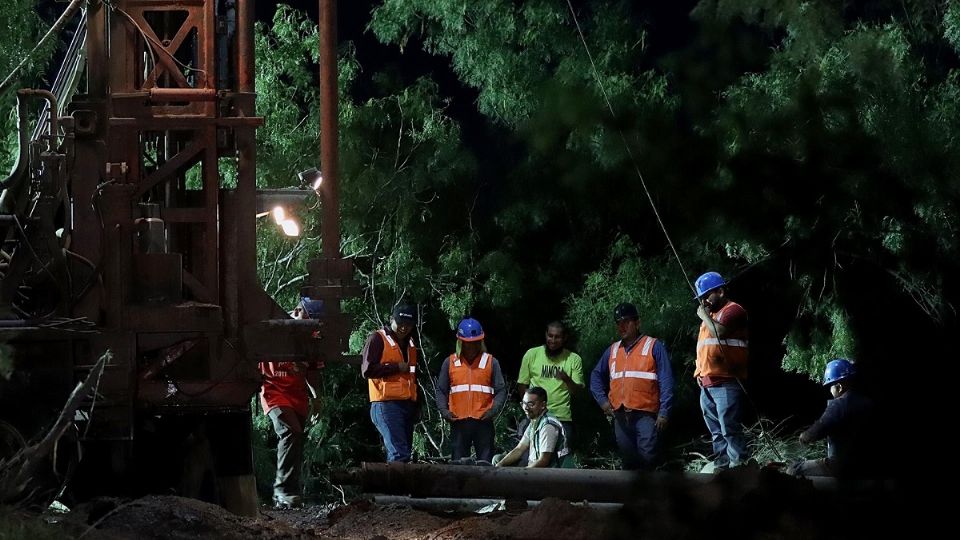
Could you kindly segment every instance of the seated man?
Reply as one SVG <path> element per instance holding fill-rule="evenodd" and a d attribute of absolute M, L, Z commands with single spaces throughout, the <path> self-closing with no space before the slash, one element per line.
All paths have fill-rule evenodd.
<path fill-rule="evenodd" d="M 839 477 L 845 480 L 865 477 L 877 474 L 876 465 L 872 462 L 878 446 L 876 442 L 876 419 L 873 402 L 854 387 L 856 371 L 853 363 L 845 359 L 835 359 L 826 366 L 823 384 L 828 387 L 833 398 L 828 404 L 820 419 L 800 435 L 800 443 L 808 444 L 827 438 L 827 457 L 794 464 L 787 472 L 801 476 L 826 476 Z"/>
<path fill-rule="evenodd" d="M 559 467 L 569 453 L 565 440 L 563 427 L 560 421 L 547 412 L 547 394 L 545 390 L 539 387 L 530 387 L 524 395 L 523 407 L 530 422 L 517 446 L 499 460 L 494 456 L 494 465 L 499 467 L 510 466 L 519 461 L 524 452 L 529 452 L 527 467 L 532 468 Z"/>

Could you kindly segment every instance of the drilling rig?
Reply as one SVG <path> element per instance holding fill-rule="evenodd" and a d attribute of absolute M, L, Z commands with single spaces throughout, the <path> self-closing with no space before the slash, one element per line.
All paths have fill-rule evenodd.
<path fill-rule="evenodd" d="M 284 193 L 288 201 L 321 196 L 323 256 L 311 262 L 300 296 L 323 302 L 319 319 L 293 320 L 263 289 L 256 274 L 256 215 L 271 194 L 256 190 L 256 128 L 265 121 L 255 113 L 254 1 L 242 0 L 75 0 L 79 21 L 51 90 L 18 90 L 19 154 L 0 196 L 0 342 L 15 367 L 9 380 L 0 379 L 0 417 L 17 436 L 29 441 L 55 417 L 74 386 L 107 350 L 113 358 L 97 376 L 96 391 L 79 410 L 68 438 L 53 458 L 54 470 L 70 475 L 77 494 L 124 494 L 172 489 L 179 494 L 212 499 L 240 513 L 256 512 L 251 445 L 251 398 L 261 385 L 257 362 L 282 360 L 339 361 L 351 326 L 340 310 L 341 299 L 356 294 L 352 265 L 339 254 L 337 180 L 335 14 L 334 0 L 321 0 L 322 183 L 319 188 Z"/>

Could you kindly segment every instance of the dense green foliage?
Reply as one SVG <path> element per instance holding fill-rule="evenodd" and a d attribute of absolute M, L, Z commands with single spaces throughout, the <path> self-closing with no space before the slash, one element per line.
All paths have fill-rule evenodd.
<path fill-rule="evenodd" d="M 37 81 L 38 75 L 43 72 L 57 42 L 53 39 L 43 49 L 30 54 L 50 24 L 44 24 L 35 11 L 36 2 L 29 0 L 10 0 L 5 2 L 0 10 L 0 77 L 3 81 L 25 59 L 29 59 L 11 83 L 8 90 L 0 97 L 0 128 L 3 134 L 2 145 L 0 145 L 0 170 L 5 177 L 13 163 L 17 151 L 15 93 L 16 88 L 33 86 Z"/>
<path fill-rule="evenodd" d="M 523 349 L 538 344 L 544 321 L 563 317 L 573 325 L 588 369 L 615 335 L 608 315 L 614 304 L 627 299 L 639 304 L 647 331 L 666 340 L 678 376 L 681 418 L 696 427 L 696 407 L 691 379 L 695 324 L 688 280 L 709 267 L 734 278 L 733 292 L 754 314 L 754 355 L 761 384 L 775 384 L 780 368 L 818 378 L 826 361 L 837 356 L 859 356 L 867 374 L 891 361 L 874 339 L 883 320 L 874 303 L 907 313 L 913 327 L 934 338 L 955 318 L 952 277 L 957 260 L 957 40 L 960 9 L 956 3 L 892 2 L 857 8 L 826 2 L 690 2 L 690 14 L 615 1 L 576 1 L 577 17 L 593 59 L 588 57 L 565 2 L 389 0 L 373 7 L 369 29 L 382 43 L 410 54 L 417 47 L 437 59 L 420 73 L 398 74 L 387 60 L 361 67 L 353 43 L 341 50 L 342 251 L 355 260 L 367 292 L 348 306 L 360 319 L 351 348 L 383 321 L 391 303 L 403 296 L 418 302 L 424 315 L 419 330 L 431 374 L 452 345 L 449 330 L 459 317 L 473 313 L 487 325 L 489 346 L 513 378 Z M 262 178 L 290 178 L 316 154 L 316 95 L 304 66 L 315 59 L 315 29 L 295 12 L 281 8 L 267 38 L 261 38 L 260 104 L 269 126 L 261 132 Z M 602 422 L 583 395 L 576 410 L 589 425 L 583 460 L 597 465 L 608 450 Z M 429 408 L 415 441 L 421 458 L 443 455 L 445 428 Z M 668 246 L 641 183 L 646 185 L 677 248 L 686 276 Z M 287 258 L 291 247 L 273 244 L 288 270 L 280 281 L 272 271 L 265 282 L 286 282 L 304 267 Z M 359 392 L 344 401 L 363 414 L 363 380 L 353 378 Z M 293 250 L 302 261 L 316 251 L 316 242 L 300 242 Z M 448 65 L 461 87 L 434 75 Z M 421 386 L 431 396 L 433 381 L 424 377 Z M 518 414 L 509 409 L 498 422 Z"/>

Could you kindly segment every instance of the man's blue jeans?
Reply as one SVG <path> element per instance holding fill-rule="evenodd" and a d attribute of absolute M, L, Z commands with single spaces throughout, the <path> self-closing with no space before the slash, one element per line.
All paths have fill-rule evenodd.
<path fill-rule="evenodd" d="M 370 412 L 372 421 L 382 436 L 386 450 L 386 458 L 388 462 L 409 462 L 411 458 L 411 451 L 415 418 L 417 410 L 416 402 L 408 400 L 372 402 Z"/>
<path fill-rule="evenodd" d="M 620 452 L 625 470 L 648 470 L 653 467 L 656 454 L 657 435 L 656 422 L 657 414 L 644 411 L 626 411 L 622 408 L 614 412 L 614 428 L 616 441 Z"/>
<path fill-rule="evenodd" d="M 712 439 L 714 465 L 716 469 L 723 469 L 744 463 L 749 457 L 741 416 L 742 402 L 744 398 L 743 390 L 739 382 L 735 380 L 707 388 L 701 388 L 700 404 L 703 416 L 707 427 L 710 432 Z"/>

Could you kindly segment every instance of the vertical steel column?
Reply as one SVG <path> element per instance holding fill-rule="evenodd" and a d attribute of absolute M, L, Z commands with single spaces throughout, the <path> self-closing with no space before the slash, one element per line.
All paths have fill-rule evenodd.
<path fill-rule="evenodd" d="M 230 295 L 238 295 L 237 301 L 240 307 L 238 320 L 239 326 L 260 319 L 262 314 L 256 310 L 256 295 L 242 293 L 260 288 L 256 270 L 257 266 L 255 245 L 256 239 L 256 165 L 257 154 L 255 132 L 252 127 L 243 126 L 235 129 L 236 145 L 238 153 L 238 182 L 234 197 L 235 243 L 237 251 L 231 264 L 235 265 L 238 291 L 229 291 Z M 255 116 L 255 63 L 254 36 L 255 0 L 238 1 L 237 49 L 238 89 L 242 95 L 238 97 L 240 114 L 244 116 Z"/>
<path fill-rule="evenodd" d="M 332 259 L 340 257 L 339 201 L 338 186 L 338 84 L 336 14 L 337 8 L 336 0 L 319 0 L 319 33 L 320 77 L 320 118 L 321 168 L 323 180 L 320 189 L 322 208 L 321 234 L 323 258 Z"/>
<path fill-rule="evenodd" d="M 255 0 L 239 0 L 238 5 L 238 27 L 237 38 L 238 66 L 238 92 L 249 93 L 255 92 L 255 60 L 254 41 Z"/>
<path fill-rule="evenodd" d="M 101 2 L 88 2 L 87 11 L 87 36 L 85 41 L 87 58 L 86 62 L 87 78 L 87 95 L 89 99 L 105 99 L 107 75 L 105 67 L 109 65 L 108 59 L 105 55 L 105 46 L 107 22 L 107 12 Z"/>
<path fill-rule="evenodd" d="M 103 259 L 101 224 L 97 213 L 91 207 L 104 166 L 105 150 L 103 143 L 107 129 L 107 110 L 106 97 L 109 60 L 106 48 L 106 38 L 108 23 L 108 11 L 101 2 L 88 2 L 87 11 L 86 45 L 87 57 L 85 66 L 87 88 L 85 101 L 81 105 L 75 101 L 74 106 L 87 110 L 79 115 L 84 133 L 79 134 L 75 142 L 75 163 L 71 171 L 71 188 L 73 200 L 72 250 L 99 264 Z M 93 321 L 101 322 L 100 304 L 102 285 L 99 280 L 91 278 L 90 291 L 81 298 L 74 308 L 72 316 L 87 317 Z"/>

